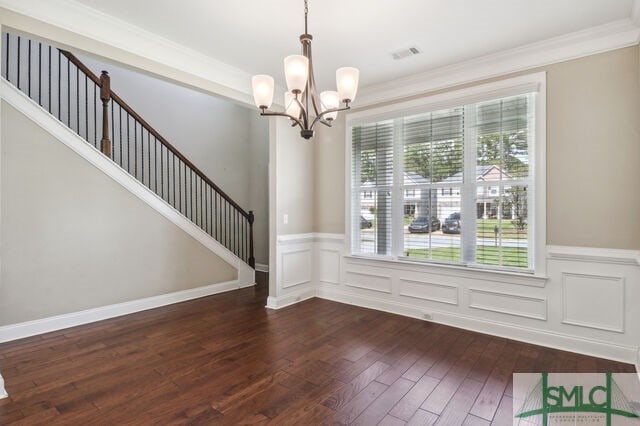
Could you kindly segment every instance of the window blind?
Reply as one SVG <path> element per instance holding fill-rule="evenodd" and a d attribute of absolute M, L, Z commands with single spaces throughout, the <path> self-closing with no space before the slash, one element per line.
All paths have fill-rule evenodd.
<path fill-rule="evenodd" d="M 394 127 L 392 120 L 368 125 L 354 127 L 352 131 L 353 151 L 352 155 L 353 163 L 352 200 L 354 212 L 352 226 L 354 231 L 353 248 L 354 252 L 385 255 L 390 254 L 391 247 L 393 164 L 393 149 Z"/>

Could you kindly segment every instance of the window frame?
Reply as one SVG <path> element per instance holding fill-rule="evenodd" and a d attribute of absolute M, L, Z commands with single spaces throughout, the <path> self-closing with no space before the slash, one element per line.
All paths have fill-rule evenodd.
<path fill-rule="evenodd" d="M 486 271 L 522 275 L 546 276 L 546 270 L 546 72 L 539 72 L 477 85 L 432 95 L 428 95 L 407 101 L 401 101 L 380 107 L 348 113 L 345 118 L 345 246 L 347 255 L 361 258 L 399 261 L 398 262 L 427 264 L 434 267 L 459 268 L 466 270 Z M 533 265 L 533 269 L 516 269 L 475 264 L 442 264 L 434 261 L 405 258 L 397 249 L 398 244 L 395 240 L 403 237 L 392 232 L 392 242 L 391 255 L 356 253 L 352 252 L 352 219 L 351 215 L 352 203 L 352 128 L 356 126 L 454 107 L 506 97 L 527 94 L 535 91 L 535 105 L 534 110 L 535 126 L 531 126 L 534 142 L 529 154 L 531 159 L 530 164 L 533 175 L 533 190 L 530 195 L 530 205 L 535 206 L 530 211 L 530 261 Z M 396 216 L 396 212 L 392 212 L 392 226 Z M 396 145 L 401 145 L 394 139 L 394 152 Z M 393 200 L 396 206 L 402 204 Z"/>

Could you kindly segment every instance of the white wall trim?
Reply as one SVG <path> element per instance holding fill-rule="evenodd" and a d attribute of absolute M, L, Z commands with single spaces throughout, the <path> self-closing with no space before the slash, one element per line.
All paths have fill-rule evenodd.
<path fill-rule="evenodd" d="M 252 104 L 250 95 L 251 89 L 249 73 L 194 50 L 187 46 L 179 44 L 117 18 L 72 0 L 60 0 L 53 2 L 46 0 L 27 1 L 23 0 L 0 0 L 0 6 L 14 12 L 34 18 L 65 30 L 116 48 L 128 53 L 141 57 L 208 81 L 220 86 L 220 94 L 247 104 Z"/>
<path fill-rule="evenodd" d="M 0 375 L 0 399 L 2 399 L 8 397 L 8 394 L 4 386 L 4 380 L 1 374 Z"/>
<path fill-rule="evenodd" d="M 563 260 L 583 262 L 611 263 L 625 265 L 640 266 L 640 251 L 633 250 L 615 249 L 563 246 L 549 245 L 547 248 L 547 255 L 548 259 L 559 260 Z"/>
<path fill-rule="evenodd" d="M 293 234 L 277 235 L 277 243 L 280 245 L 288 245 L 306 243 L 311 243 L 315 241 L 316 235 L 315 233 L 307 233 L 303 234 Z"/>
<path fill-rule="evenodd" d="M 553 246 L 540 246 L 547 264 L 547 276 L 541 277 L 430 264 L 347 255 L 348 247 L 344 239 L 337 237 L 329 241 L 316 240 L 313 250 L 316 254 L 313 281 L 318 297 L 437 322 L 461 328 L 550 347 L 631 363 L 640 363 L 640 314 L 634 307 L 634 301 L 640 297 L 640 287 L 634 285 L 640 278 L 638 264 L 626 260 L 635 258 L 635 251 L 623 250 L 589 249 Z M 566 276 L 577 276 L 591 281 L 573 283 L 569 290 L 562 283 Z M 562 258 L 552 257 L 550 253 L 564 253 Z M 339 252 L 328 257 L 327 252 Z M 606 311 L 597 310 L 598 305 Z M 598 261 L 590 261 L 599 256 Z"/>
<path fill-rule="evenodd" d="M 256 263 L 255 268 L 256 271 L 259 272 L 263 272 L 268 273 L 269 271 L 269 265 L 266 264 Z"/>
<path fill-rule="evenodd" d="M 571 351 L 624 362 L 633 362 L 637 355 L 638 347 L 619 344 L 613 344 L 595 339 L 591 339 L 501 322 L 461 314 L 430 310 L 432 317 L 431 321 L 438 323 L 486 334 L 522 341 L 542 346 Z M 391 300 L 385 300 L 369 296 L 342 291 L 333 288 L 321 287 L 318 291 L 318 297 L 333 301 L 355 305 L 420 319 L 424 319 L 423 310 L 418 307 Z"/>
<path fill-rule="evenodd" d="M 635 0 L 632 17 L 519 47 L 450 65 L 379 84 L 367 86 L 360 89 L 357 102 L 357 108 L 400 99 L 499 76 L 604 52 L 637 44 L 640 37 L 640 16 L 638 0 Z"/>
<path fill-rule="evenodd" d="M 305 287 L 307 288 L 296 289 L 290 292 L 285 295 L 279 296 L 268 296 L 267 301 L 266 307 L 270 309 L 279 309 L 296 304 L 296 303 L 312 298 L 316 296 L 316 289 L 312 287 Z"/>
<path fill-rule="evenodd" d="M 164 306 L 241 288 L 252 286 L 254 283 L 234 280 L 156 296 L 75 312 L 36 320 L 15 324 L 0 327 L 0 342 L 4 342 L 18 339 L 85 324 Z"/>
<path fill-rule="evenodd" d="M 238 257 L 150 190 L 136 179 L 118 166 L 112 161 L 50 114 L 9 82 L 2 78 L 0 82 L 0 97 L 57 139 L 140 199 L 218 256 L 238 270 L 238 281 L 255 283 L 255 271 Z"/>

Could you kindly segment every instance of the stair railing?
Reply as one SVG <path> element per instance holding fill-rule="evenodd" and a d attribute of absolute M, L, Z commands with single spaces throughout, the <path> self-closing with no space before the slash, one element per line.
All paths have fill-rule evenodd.
<path fill-rule="evenodd" d="M 104 154 L 249 265 L 255 268 L 253 232 L 254 215 L 252 211 L 247 212 L 241 207 L 135 111 L 111 89 L 110 75 L 105 71 L 98 77 L 71 53 L 18 35 L 4 33 L 2 37 L 3 50 L 2 76 Z"/>

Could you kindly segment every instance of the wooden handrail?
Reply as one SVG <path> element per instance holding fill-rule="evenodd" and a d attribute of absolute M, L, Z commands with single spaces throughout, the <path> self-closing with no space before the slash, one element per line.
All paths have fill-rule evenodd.
<path fill-rule="evenodd" d="M 90 70 L 76 57 L 71 53 L 65 50 L 59 49 L 62 55 L 63 55 L 77 67 L 86 75 L 97 85 L 101 87 L 100 77 L 95 74 Z"/>
<path fill-rule="evenodd" d="M 250 214 L 241 207 L 229 196 L 188 159 L 175 147 L 169 142 L 156 130 L 128 105 L 125 101 L 109 88 L 110 98 L 116 102 L 131 116 L 137 121 L 169 150 L 199 176 L 205 182 L 210 186 L 242 215 L 248 220 L 250 220 Z M 101 79 L 90 70 L 76 57 L 71 52 L 60 50 L 60 52 L 92 80 L 97 86 L 102 87 Z"/>

